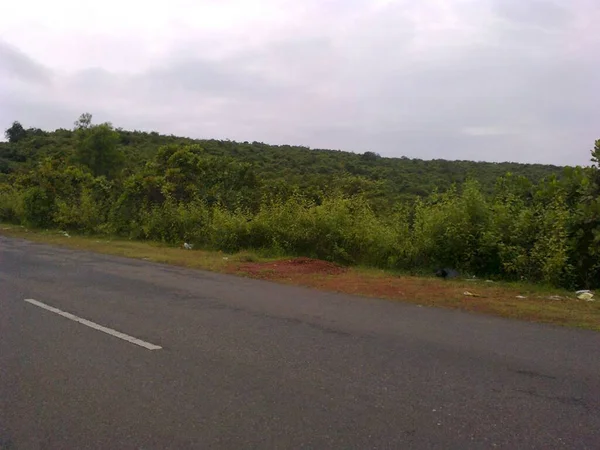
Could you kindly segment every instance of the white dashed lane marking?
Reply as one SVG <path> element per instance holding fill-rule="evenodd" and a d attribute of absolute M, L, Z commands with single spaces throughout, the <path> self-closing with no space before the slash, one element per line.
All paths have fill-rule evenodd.
<path fill-rule="evenodd" d="M 23 301 L 59 315 L 66 318 L 82 324 L 94 329 L 105 333 L 150 350 L 160 350 L 162 347 L 152 344 L 128 335 L 112 329 L 103 326 L 82 318 L 76 316 L 72 314 L 53 307 L 33 299 L 26 299 Z"/>

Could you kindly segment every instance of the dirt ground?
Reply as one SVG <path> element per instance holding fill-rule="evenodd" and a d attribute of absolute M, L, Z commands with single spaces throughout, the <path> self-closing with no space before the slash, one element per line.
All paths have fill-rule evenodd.
<path fill-rule="evenodd" d="M 255 278 L 270 279 L 284 279 L 301 275 L 338 275 L 347 272 L 345 268 L 329 262 L 307 258 L 296 258 L 264 263 L 250 263 L 240 264 L 235 268 L 237 272 L 244 273 Z"/>
<path fill-rule="evenodd" d="M 434 277 L 430 278 L 394 275 L 381 271 L 368 271 L 351 268 L 345 268 L 329 262 L 305 258 L 296 258 L 271 262 L 233 263 L 228 266 L 227 272 L 249 277 L 305 286 L 331 291 L 356 295 L 404 301 L 425 306 L 440 306 L 527 320 L 575 326 L 600 330 L 600 306 L 598 302 L 588 302 L 579 300 L 573 295 L 563 292 L 556 296 L 551 296 L 548 292 L 531 287 L 511 286 L 504 283 L 496 283 L 486 280 L 468 280 L 464 279 L 446 280 Z"/>

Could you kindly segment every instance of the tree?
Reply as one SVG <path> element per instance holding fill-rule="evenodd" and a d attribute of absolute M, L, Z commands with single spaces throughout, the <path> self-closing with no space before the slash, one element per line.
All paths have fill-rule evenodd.
<path fill-rule="evenodd" d="M 595 145 L 593 150 L 592 151 L 592 162 L 595 162 L 598 166 L 599 169 L 600 167 L 600 139 L 595 141 Z"/>
<path fill-rule="evenodd" d="M 381 158 L 382 157 L 378 154 L 374 152 L 370 151 L 366 151 L 361 155 L 361 159 L 365 161 L 375 161 Z"/>
<path fill-rule="evenodd" d="M 3 158 L 0 158 L 0 174 L 7 174 L 11 172 L 11 167 L 9 161 Z"/>
<path fill-rule="evenodd" d="M 88 167 L 92 172 L 95 177 L 99 176 L 114 177 L 123 164 L 123 155 L 118 146 L 120 138 L 118 133 L 114 130 L 110 124 L 101 124 L 96 126 L 82 127 L 78 129 L 79 139 L 76 150 L 76 158 L 78 162 Z"/>
<path fill-rule="evenodd" d="M 11 127 L 5 130 L 5 135 L 7 139 L 11 143 L 15 143 L 21 140 L 27 136 L 27 132 L 24 128 L 18 121 L 14 121 Z"/>
<path fill-rule="evenodd" d="M 92 116 L 91 114 L 86 112 L 86 113 L 81 114 L 81 115 L 78 120 L 74 122 L 75 128 L 76 130 L 81 129 L 89 129 L 91 126 Z"/>
<path fill-rule="evenodd" d="M 592 156 L 591 161 L 597 164 L 589 169 L 589 177 L 592 185 L 590 194 L 595 200 L 600 194 L 600 139 L 595 141 L 595 145 L 591 152 Z"/>

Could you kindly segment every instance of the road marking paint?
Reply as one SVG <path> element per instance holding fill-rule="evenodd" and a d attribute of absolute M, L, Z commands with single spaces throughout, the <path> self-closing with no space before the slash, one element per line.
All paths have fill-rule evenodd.
<path fill-rule="evenodd" d="M 45 304 L 33 299 L 25 299 L 24 301 L 31 304 L 52 312 L 66 318 L 100 331 L 150 350 L 157 350 L 162 348 L 162 347 L 152 344 L 117 331 L 103 326 L 61 310 Z"/>

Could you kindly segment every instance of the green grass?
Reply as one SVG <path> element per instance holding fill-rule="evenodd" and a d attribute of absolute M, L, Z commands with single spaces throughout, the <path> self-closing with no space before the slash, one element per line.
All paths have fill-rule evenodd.
<path fill-rule="evenodd" d="M 67 237 L 57 230 L 32 230 L 21 226 L 6 224 L 0 224 L 0 234 L 8 236 L 26 239 L 31 241 L 66 247 L 74 249 L 83 250 L 151 261 L 159 263 L 171 264 L 185 267 L 215 271 L 222 271 L 233 262 L 264 261 L 265 259 L 248 252 L 241 252 L 235 255 L 229 255 L 221 252 L 198 250 L 189 251 L 177 247 L 155 242 L 129 240 L 104 236 L 74 235 Z"/>

